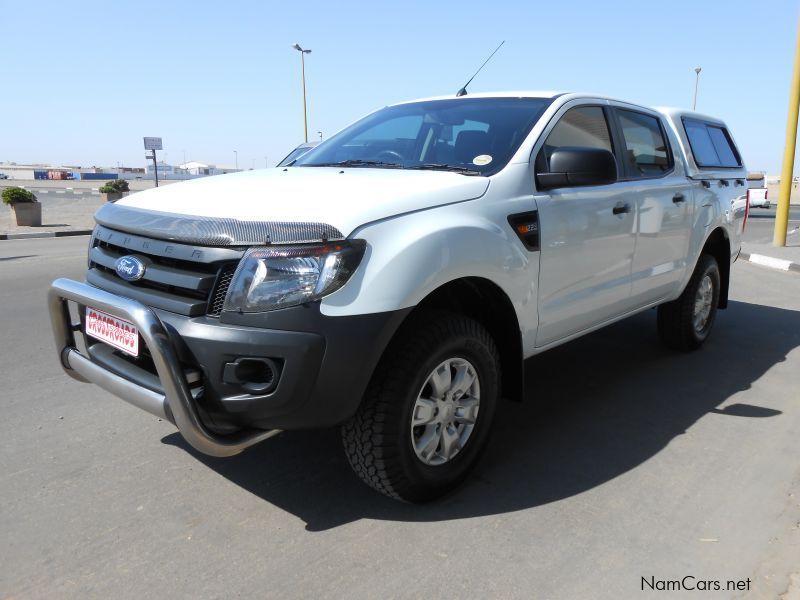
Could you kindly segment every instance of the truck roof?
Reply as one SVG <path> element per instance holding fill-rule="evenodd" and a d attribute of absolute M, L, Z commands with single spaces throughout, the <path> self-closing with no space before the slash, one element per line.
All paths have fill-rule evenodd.
<path fill-rule="evenodd" d="M 676 121 L 683 117 L 688 117 L 710 122 L 725 126 L 725 122 L 720 119 L 706 114 L 691 110 L 672 107 L 653 107 L 653 109 Z"/>
<path fill-rule="evenodd" d="M 553 98 L 561 96 L 569 96 L 568 100 L 586 98 L 609 100 L 656 111 L 672 119 L 686 116 L 725 125 L 723 121 L 716 117 L 687 109 L 672 107 L 652 107 L 609 96 L 584 92 L 577 92 L 546 90 L 517 90 L 509 91 L 467 93 L 467 98 L 496 98 L 501 97 L 534 98 Z M 458 98 L 454 94 L 421 98 L 394 103 L 390 105 L 399 105 L 417 102 L 440 100 L 454 100 Z"/>
<path fill-rule="evenodd" d="M 486 98 L 509 97 L 549 98 L 553 98 L 568 93 L 557 91 L 503 91 L 499 92 L 492 92 L 468 93 L 466 98 Z M 398 105 L 416 102 L 442 100 L 458 99 L 454 92 L 453 94 L 427 97 L 393 103 L 390 105 Z"/>

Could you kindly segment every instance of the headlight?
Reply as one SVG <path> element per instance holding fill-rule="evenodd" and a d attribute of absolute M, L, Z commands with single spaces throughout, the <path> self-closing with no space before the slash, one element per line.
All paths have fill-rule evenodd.
<path fill-rule="evenodd" d="M 250 249 L 242 259 L 234 275 L 225 299 L 223 311 L 246 312 L 260 312 L 293 306 L 319 299 L 339 289 L 355 271 L 363 256 L 366 245 L 365 240 L 349 240 L 342 242 L 302 246 L 279 246 Z"/>

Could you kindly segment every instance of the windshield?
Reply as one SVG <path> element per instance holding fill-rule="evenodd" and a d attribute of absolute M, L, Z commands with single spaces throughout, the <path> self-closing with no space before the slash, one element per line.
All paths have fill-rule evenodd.
<path fill-rule="evenodd" d="M 551 101 L 544 98 L 459 98 L 402 104 L 385 108 L 366 117 L 339 133 L 296 161 L 293 166 L 308 167 L 332 166 L 347 167 L 394 168 L 456 171 L 465 175 L 491 175 L 501 170 L 507 163 Z"/>
<path fill-rule="evenodd" d="M 277 167 L 286 166 L 291 163 L 298 158 L 306 153 L 313 148 L 313 145 L 304 145 L 299 146 L 290 152 L 281 162 L 276 165 Z"/>

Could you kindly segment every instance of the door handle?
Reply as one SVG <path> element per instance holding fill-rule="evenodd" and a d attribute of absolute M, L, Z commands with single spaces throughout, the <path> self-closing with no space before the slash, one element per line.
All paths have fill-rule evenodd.
<path fill-rule="evenodd" d="M 684 202 L 685 200 L 685 196 L 681 193 L 677 193 L 672 197 L 672 202 L 675 204 L 679 204 Z"/>
<path fill-rule="evenodd" d="M 631 208 L 629 204 L 625 203 L 619 203 L 612 209 L 613 215 L 618 215 L 630 212 Z"/>

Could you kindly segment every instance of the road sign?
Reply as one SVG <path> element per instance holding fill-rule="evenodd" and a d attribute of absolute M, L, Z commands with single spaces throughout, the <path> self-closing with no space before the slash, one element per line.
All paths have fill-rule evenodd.
<path fill-rule="evenodd" d="M 144 137 L 144 148 L 147 150 L 162 150 L 162 138 L 158 137 Z"/>

